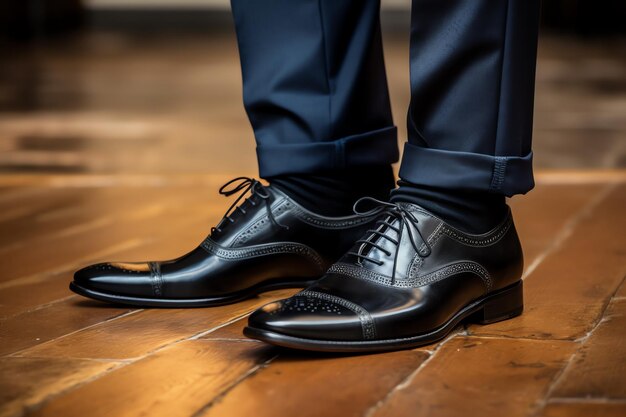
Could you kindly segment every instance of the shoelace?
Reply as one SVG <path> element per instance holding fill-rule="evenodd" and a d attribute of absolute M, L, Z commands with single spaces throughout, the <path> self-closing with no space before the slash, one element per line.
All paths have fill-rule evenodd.
<path fill-rule="evenodd" d="M 396 247 L 394 258 L 394 266 L 392 280 L 395 276 L 395 269 L 398 253 L 398 246 L 400 245 L 404 228 L 406 227 L 408 237 L 413 247 L 418 254 L 423 257 L 428 257 L 431 253 L 431 247 L 421 233 L 418 227 L 418 221 L 409 210 L 396 203 L 386 202 L 370 197 L 363 197 L 356 201 L 353 207 L 354 214 L 366 217 L 384 214 L 386 215 L 382 218 L 378 220 L 374 223 L 381 226 L 373 229 L 369 229 L 366 234 L 367 238 L 358 240 L 357 243 L 362 243 L 358 250 L 347 253 L 356 257 L 360 263 L 363 261 L 368 261 L 380 266 L 384 264 L 384 262 L 364 254 L 368 248 L 376 248 L 380 250 L 388 256 L 392 256 L 391 252 L 376 242 L 378 237 L 385 239 L 393 243 Z M 375 207 L 366 211 L 360 211 L 357 207 L 365 202 L 375 203 Z M 397 240 L 380 230 L 386 228 L 394 230 L 397 234 Z M 412 230 L 411 224 L 417 233 L 423 245 L 419 245 Z M 399 220 L 399 227 L 392 225 L 396 219 Z M 423 246 L 425 250 L 420 249 Z"/>
<path fill-rule="evenodd" d="M 218 233 L 222 231 L 220 227 L 224 221 L 228 221 L 233 224 L 236 220 L 229 216 L 235 211 L 238 211 L 245 215 L 247 213 L 245 209 L 238 204 L 245 196 L 250 191 L 250 197 L 246 199 L 253 207 L 257 205 L 253 198 L 256 196 L 265 202 L 267 208 L 268 216 L 272 224 L 288 230 L 288 226 L 279 223 L 273 215 L 271 208 L 270 194 L 264 185 L 254 178 L 244 177 L 237 177 L 227 182 L 220 187 L 219 194 L 228 197 L 240 191 L 240 194 L 231 205 L 217 226 L 211 229 L 211 234 L 217 231 Z"/>

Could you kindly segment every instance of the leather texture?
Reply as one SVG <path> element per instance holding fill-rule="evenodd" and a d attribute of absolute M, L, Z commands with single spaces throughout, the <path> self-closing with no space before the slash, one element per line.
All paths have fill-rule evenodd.
<path fill-rule="evenodd" d="M 82 295 L 103 300 L 129 304 L 182 307 L 223 304 L 251 296 L 263 290 L 287 287 L 303 287 L 320 277 L 329 266 L 340 257 L 371 224 L 374 219 L 360 216 L 326 217 L 315 214 L 304 208 L 279 190 L 246 178 L 239 178 L 240 183 L 233 189 L 221 193 L 229 195 L 237 191 L 251 191 L 251 195 L 224 218 L 206 239 L 194 250 L 176 259 L 158 262 L 120 263 L 103 263 L 89 266 L 76 272 L 70 288 Z"/>
<path fill-rule="evenodd" d="M 510 210 L 503 221 L 487 234 L 472 235 L 457 230 L 418 206 L 406 203 L 382 203 L 384 208 L 376 228 L 371 230 L 319 280 L 293 297 L 266 305 L 251 315 L 245 334 L 271 343 L 302 349 L 341 351 L 386 350 L 425 344 L 442 337 L 462 319 L 486 312 L 478 321 L 495 321 L 519 314 L 522 308 L 520 279 L 523 265 L 522 251 Z"/>

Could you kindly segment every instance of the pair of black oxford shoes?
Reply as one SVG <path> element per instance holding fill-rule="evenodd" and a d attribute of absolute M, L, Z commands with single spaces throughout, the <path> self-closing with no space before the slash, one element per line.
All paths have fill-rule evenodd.
<path fill-rule="evenodd" d="M 298 349 L 335 352 L 369 352 L 411 348 L 431 343 L 443 338 L 460 323 L 469 321 L 486 324 L 515 317 L 523 311 L 522 273 L 523 255 L 510 210 L 498 226 L 484 234 L 469 234 L 456 229 L 417 205 L 405 203 L 390 203 L 367 198 L 361 199 L 355 207 L 367 205 L 370 209 L 346 217 L 325 217 L 309 211 L 280 191 L 250 178 L 239 177 L 224 185 L 219 192 L 226 196 L 240 194 L 221 221 L 198 247 L 186 255 L 170 261 L 137 263 L 102 263 L 86 267 L 76 272 L 69 288 L 80 295 L 103 301 L 136 306 L 177 308 L 218 306 L 239 301 L 269 290 L 294 287 L 306 287 L 292 297 L 265 305 L 250 315 L 245 335 L 271 344 Z"/>

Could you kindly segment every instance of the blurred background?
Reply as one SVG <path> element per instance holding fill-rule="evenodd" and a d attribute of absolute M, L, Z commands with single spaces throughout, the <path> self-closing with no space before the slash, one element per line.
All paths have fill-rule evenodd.
<path fill-rule="evenodd" d="M 0 173 L 29 174 L 254 174 L 256 167 L 253 138 L 241 101 L 241 78 L 233 26 L 227 0 L 1 0 L 0 5 Z M 535 139 L 536 169 L 616 169 L 626 167 L 626 2 L 622 0 L 545 0 L 543 6 L 543 26 L 540 38 L 536 94 Z M 400 129 L 400 141 L 405 141 L 405 117 L 408 100 L 408 54 L 409 0 L 383 0 L 383 20 L 386 61 L 396 123 Z"/>

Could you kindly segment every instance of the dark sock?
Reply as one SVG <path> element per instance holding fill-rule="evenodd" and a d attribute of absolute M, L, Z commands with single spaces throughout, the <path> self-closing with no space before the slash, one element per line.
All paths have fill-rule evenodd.
<path fill-rule="evenodd" d="M 287 175 L 269 178 L 270 185 L 278 188 L 304 207 L 318 214 L 329 216 L 343 216 L 353 214 L 352 208 L 356 200 L 364 196 L 369 196 L 388 201 L 389 193 L 394 187 L 394 176 L 391 166 L 383 165 L 355 168 L 349 170 L 335 171 L 313 174 L 307 174 Z"/>
<path fill-rule="evenodd" d="M 415 185 L 401 180 L 397 182 L 399 187 L 392 191 L 390 201 L 395 202 L 406 202 L 416 204 L 431 212 L 449 224 L 465 232 L 477 234 L 487 232 L 500 223 L 503 219 L 507 211 L 505 199 L 503 195 L 484 192 L 442 189 Z"/>

